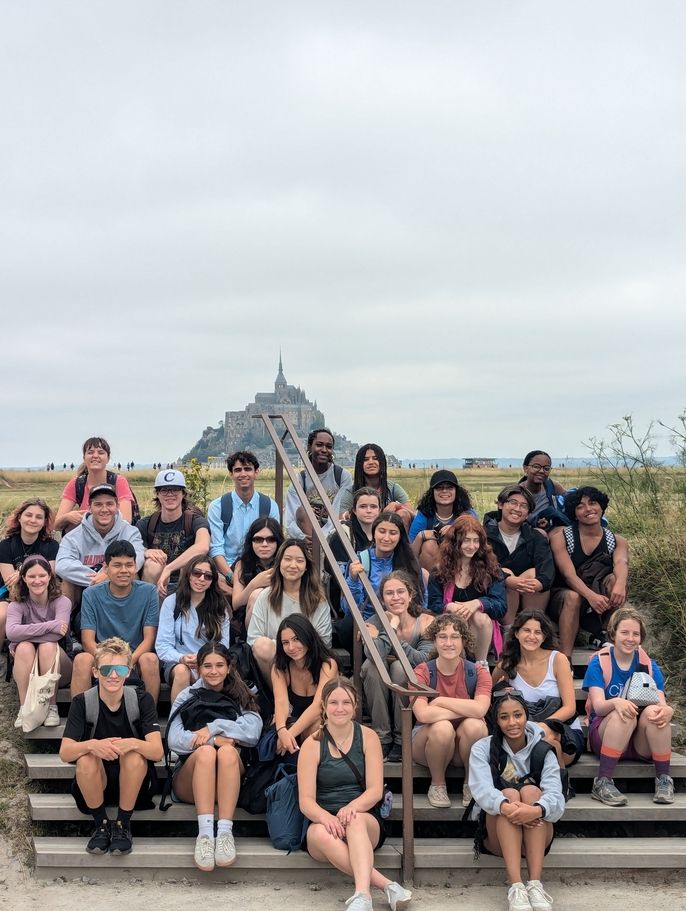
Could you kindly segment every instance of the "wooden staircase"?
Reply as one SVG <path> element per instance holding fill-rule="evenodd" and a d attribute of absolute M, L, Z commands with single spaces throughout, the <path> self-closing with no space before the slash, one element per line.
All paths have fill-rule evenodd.
<path fill-rule="evenodd" d="M 28 798 L 34 829 L 36 876 L 44 879 L 85 874 L 101 880 L 131 877 L 162 880 L 178 876 L 236 881 L 254 879 L 258 871 L 276 881 L 323 881 L 341 879 L 341 875 L 317 863 L 302 851 L 288 855 L 271 847 L 263 818 L 238 810 L 234 821 L 238 856 L 235 866 L 206 875 L 195 870 L 192 855 L 197 828 L 194 807 L 175 803 L 165 814 L 156 809 L 137 813 L 133 817 L 134 847 L 129 857 L 90 856 L 84 848 L 93 823 L 79 813 L 68 791 L 74 769 L 60 761 L 57 752 L 64 725 L 57 728 L 41 728 L 26 736 L 25 768 L 36 789 Z M 674 754 L 672 768 L 677 790 L 675 804 L 664 807 L 653 803 L 654 767 L 633 761 L 621 763 L 614 778 L 630 800 L 626 807 L 610 808 L 590 798 L 590 788 L 599 763 L 587 753 L 569 772 L 578 796 L 569 802 L 563 820 L 556 825 L 557 836 L 546 862 L 546 872 L 583 871 L 604 868 L 616 870 L 662 870 L 683 868 L 686 864 L 686 755 Z M 427 800 L 428 770 L 414 763 L 415 882 L 444 882 L 453 877 L 461 882 L 469 878 L 503 880 L 502 860 L 484 855 L 475 865 L 472 854 L 473 823 L 462 823 L 461 793 L 463 769 L 449 769 L 449 790 L 454 799 L 451 810 L 430 808 Z M 401 764 L 385 763 L 385 777 L 395 794 L 388 840 L 376 856 L 377 866 L 395 879 L 402 878 L 403 858 L 400 782 Z M 577 696 L 581 712 L 585 696 L 579 687 L 590 652 L 578 648 L 574 655 Z M 169 691 L 164 687 L 159 706 L 162 725 L 169 708 Z M 58 700 L 64 715 L 69 701 L 69 691 L 60 691 Z M 163 764 L 157 764 L 160 777 L 166 773 Z"/>

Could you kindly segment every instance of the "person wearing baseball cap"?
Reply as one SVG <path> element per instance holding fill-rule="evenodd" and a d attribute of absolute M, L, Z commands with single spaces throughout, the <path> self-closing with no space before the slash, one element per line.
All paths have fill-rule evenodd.
<path fill-rule="evenodd" d="M 460 485 L 454 472 L 447 469 L 440 469 L 433 473 L 430 480 L 429 488 L 418 501 L 416 513 L 410 528 L 409 535 L 413 550 L 423 568 L 430 572 L 437 564 L 439 547 L 442 529 L 450 526 L 461 514 L 468 513 L 477 517 L 466 489 Z"/>
<path fill-rule="evenodd" d="M 199 510 L 188 501 L 185 478 L 181 471 L 168 468 L 158 473 L 154 481 L 155 495 L 154 502 L 157 508 L 151 515 L 141 518 L 137 524 L 145 549 L 145 561 L 141 578 L 156 585 L 161 596 L 173 593 L 178 585 L 179 571 L 196 556 L 208 553 L 210 548 L 210 526 Z"/>

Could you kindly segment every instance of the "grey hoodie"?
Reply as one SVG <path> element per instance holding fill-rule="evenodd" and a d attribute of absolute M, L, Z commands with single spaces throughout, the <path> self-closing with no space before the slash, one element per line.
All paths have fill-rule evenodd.
<path fill-rule="evenodd" d="M 489 756 L 492 738 L 488 736 L 479 740 L 472 746 L 469 762 L 469 785 L 476 804 L 472 818 L 478 817 L 478 807 L 491 816 L 499 815 L 500 807 L 505 799 L 501 791 L 494 786 L 489 760 Z M 558 763 L 555 752 L 551 750 L 546 756 L 543 767 L 540 785 L 542 795 L 538 801 L 544 808 L 546 821 L 553 823 L 561 818 L 565 808 Z M 529 720 L 526 725 L 526 744 L 522 750 L 514 754 L 504 739 L 503 748 L 508 757 L 508 765 L 505 770 L 505 778 L 511 766 L 518 780 L 529 774 L 529 763 L 531 751 L 536 743 L 544 737 L 540 727 Z"/>
<path fill-rule="evenodd" d="M 95 573 L 93 566 L 103 563 L 105 550 L 110 543 L 120 540 L 130 541 L 136 552 L 136 568 L 140 571 L 144 562 L 144 550 L 142 538 L 138 529 L 127 522 L 118 511 L 112 528 L 103 537 L 94 527 L 92 515 L 89 511 L 78 526 L 62 538 L 56 560 L 56 574 L 66 580 L 82 587 L 88 586 Z"/>

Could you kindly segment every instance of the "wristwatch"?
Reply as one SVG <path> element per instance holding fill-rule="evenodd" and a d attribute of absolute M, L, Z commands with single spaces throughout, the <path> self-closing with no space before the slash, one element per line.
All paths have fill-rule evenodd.
<path fill-rule="evenodd" d="M 541 819 L 544 819 L 546 815 L 546 811 L 544 806 L 540 803 L 536 802 L 532 805 L 539 807 L 541 811 Z"/>

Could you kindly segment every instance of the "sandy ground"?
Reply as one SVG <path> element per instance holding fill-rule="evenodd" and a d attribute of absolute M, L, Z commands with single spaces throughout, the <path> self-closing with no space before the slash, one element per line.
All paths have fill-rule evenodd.
<path fill-rule="evenodd" d="M 345 911 L 344 902 L 352 892 L 344 886 L 339 886 L 257 882 L 253 884 L 187 882 L 182 878 L 155 883 L 130 880 L 108 884 L 95 884 L 87 878 L 38 882 L 27 869 L 12 856 L 6 842 L 0 841 L 0 908 L 15 911 L 33 911 L 40 908 L 49 911 L 72 911 L 80 906 L 96 911 L 120 907 L 133 911 L 149 911 L 151 902 L 164 911 L 186 911 L 190 907 L 209 907 L 209 902 L 239 902 L 240 911 L 260 911 L 288 907 L 303 911 Z M 550 881 L 546 885 L 554 900 L 555 911 L 586 911 L 590 908 L 605 911 L 641 911 L 652 907 L 660 911 L 683 911 L 686 907 L 686 883 L 676 874 L 669 883 L 658 878 L 648 882 L 642 877 L 636 882 L 617 881 L 585 882 L 580 878 L 575 882 Z M 412 907 L 419 911 L 455 911 L 456 906 L 475 911 L 507 910 L 506 887 L 493 885 L 444 886 L 436 885 L 416 888 Z M 384 897 L 377 893 L 374 901 L 376 910 L 387 908 Z"/>

